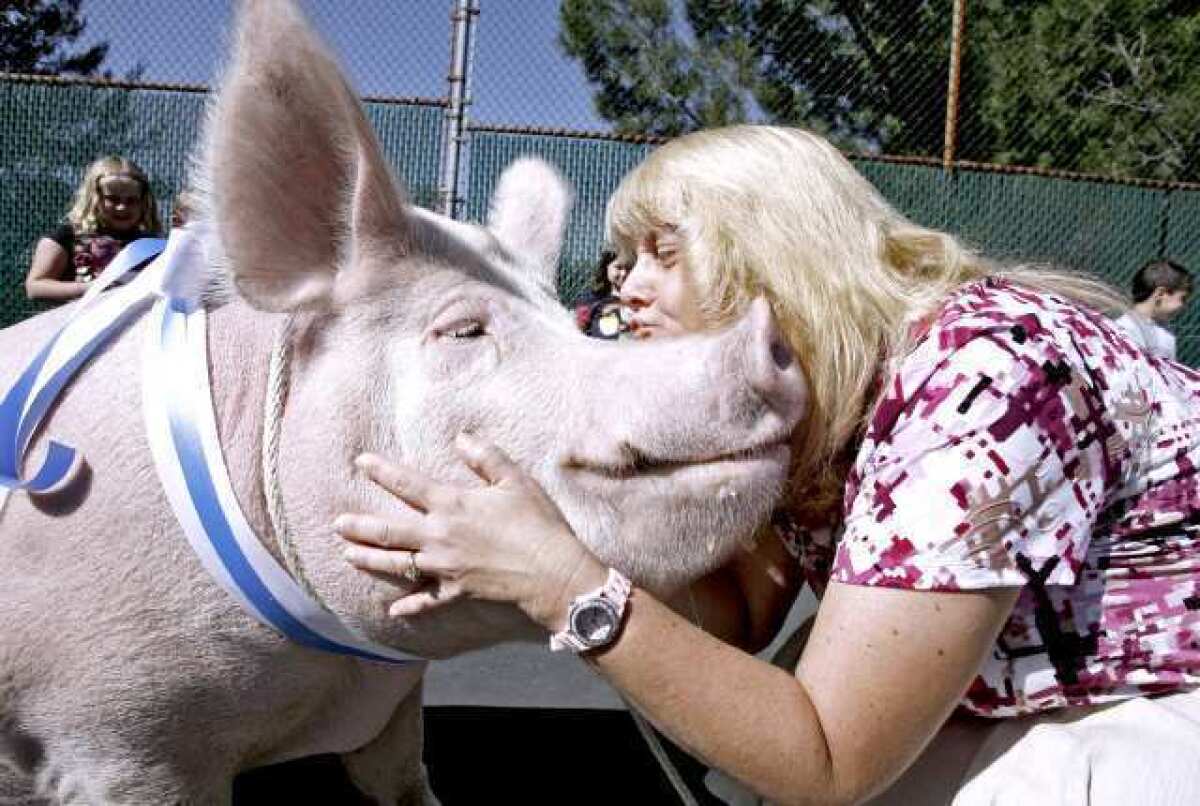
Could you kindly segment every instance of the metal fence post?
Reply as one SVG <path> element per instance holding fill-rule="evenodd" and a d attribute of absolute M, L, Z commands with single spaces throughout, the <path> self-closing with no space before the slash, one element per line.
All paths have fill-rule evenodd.
<path fill-rule="evenodd" d="M 959 97 L 961 78 L 962 51 L 965 34 L 966 0 L 954 0 L 952 16 L 952 33 L 949 69 L 943 157 L 943 170 L 948 172 L 952 170 L 956 154 L 959 110 Z"/>
<path fill-rule="evenodd" d="M 451 16 L 451 57 L 448 78 L 448 103 L 446 109 L 446 121 L 443 159 L 439 181 L 439 194 L 442 214 L 455 219 L 460 201 L 458 191 L 461 157 L 466 127 L 466 107 L 470 102 L 467 92 L 471 62 L 470 58 L 474 21 L 479 12 L 476 0 L 454 0 Z"/>

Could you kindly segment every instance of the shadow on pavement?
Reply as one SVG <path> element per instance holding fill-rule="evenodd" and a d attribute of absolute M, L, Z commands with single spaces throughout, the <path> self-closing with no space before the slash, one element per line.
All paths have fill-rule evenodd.
<path fill-rule="evenodd" d="M 425 757 L 432 788 L 444 806 L 517 803 L 574 805 L 627 803 L 672 806 L 681 802 L 625 710 L 443 706 L 425 709 Z M 236 779 L 234 789 L 234 806 L 283 803 L 359 804 L 366 803 L 349 782 L 336 756 L 320 756 L 248 771 Z M 697 801 L 705 806 L 722 804 L 702 788 L 703 767 L 672 746 L 669 751 Z"/>

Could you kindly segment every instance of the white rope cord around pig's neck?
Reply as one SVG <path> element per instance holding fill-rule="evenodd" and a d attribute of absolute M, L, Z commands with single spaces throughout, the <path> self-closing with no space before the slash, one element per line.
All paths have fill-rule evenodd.
<path fill-rule="evenodd" d="M 303 564 L 295 545 L 286 514 L 277 470 L 282 418 L 289 388 L 293 319 L 287 315 L 277 330 L 270 354 L 268 378 L 265 398 L 261 458 L 263 489 L 267 512 L 281 557 L 290 575 L 308 595 L 321 604 L 325 604 L 313 587 L 304 571 Z"/>

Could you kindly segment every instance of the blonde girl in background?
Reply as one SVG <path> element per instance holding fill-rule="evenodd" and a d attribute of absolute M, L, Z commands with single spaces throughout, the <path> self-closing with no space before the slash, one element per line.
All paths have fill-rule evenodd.
<path fill-rule="evenodd" d="M 444 484 L 372 455 L 358 461 L 369 477 L 398 496 L 395 510 L 380 515 L 344 514 L 335 523 L 351 563 L 369 572 L 423 578 L 426 585 L 391 605 L 393 616 L 413 618 L 463 596 L 513 603 L 554 636 L 575 636 L 588 663 L 676 742 L 773 803 L 855 803 L 879 797 L 890 803 L 1200 804 L 1200 447 L 1200 373 L 1149 356 L 1105 316 L 1122 298 L 1099 282 L 1031 266 L 1000 269 L 947 234 L 916 225 L 897 213 L 828 141 L 799 129 L 742 126 L 690 134 L 659 148 L 625 178 L 608 206 L 608 237 L 631 270 L 620 291 L 638 338 L 665 338 L 724 326 L 761 295 L 768 299 L 809 384 L 810 411 L 794 436 L 792 487 L 773 539 L 762 539 L 754 553 L 775 563 L 791 554 L 794 574 L 766 574 L 776 587 L 741 573 L 734 588 L 699 587 L 706 609 L 746 615 L 771 610 L 778 625 L 780 591 L 801 577 L 821 600 L 799 660 L 786 672 L 712 637 L 639 588 L 626 599 L 537 485 L 496 448 L 464 435 L 458 450 L 483 483 L 475 488 Z M 577 616 L 605 596 L 617 625 L 593 632 Z M 580 748 L 587 775 L 604 769 L 603 748 Z"/>
<path fill-rule="evenodd" d="M 136 238 L 157 236 L 161 229 L 154 197 L 145 173 L 132 161 L 118 156 L 106 156 L 95 161 L 87 168 L 65 222 L 40 239 L 36 246 L 25 284 L 29 299 L 64 301 L 79 297 L 124 246 Z"/>

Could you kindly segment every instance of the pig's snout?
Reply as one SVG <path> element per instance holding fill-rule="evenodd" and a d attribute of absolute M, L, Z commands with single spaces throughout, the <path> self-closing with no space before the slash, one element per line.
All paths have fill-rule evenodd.
<path fill-rule="evenodd" d="M 766 403 L 772 411 L 786 422 L 789 428 L 793 427 L 804 417 L 807 401 L 807 384 L 799 363 L 776 323 L 768 303 L 761 297 L 753 302 L 743 326 L 748 329 L 748 380 L 752 388 Z"/>

